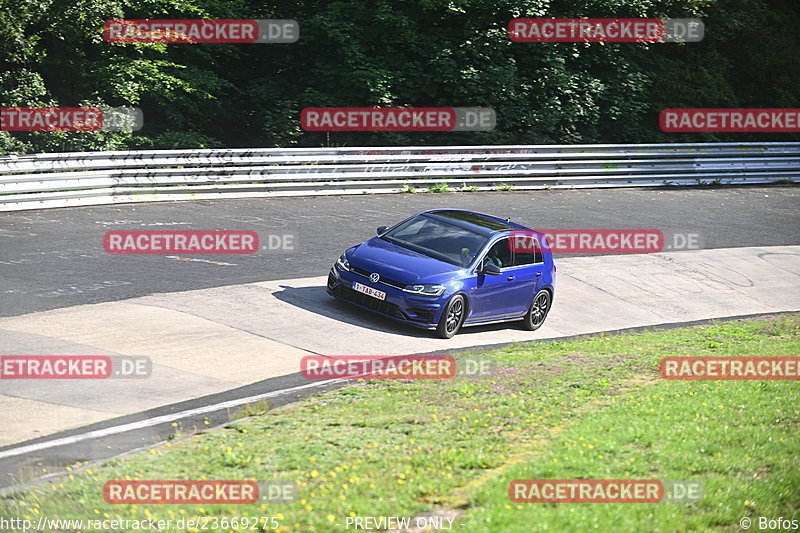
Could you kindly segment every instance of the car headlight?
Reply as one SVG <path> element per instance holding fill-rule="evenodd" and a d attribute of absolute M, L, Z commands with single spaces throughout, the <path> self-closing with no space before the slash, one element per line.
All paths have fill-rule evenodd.
<path fill-rule="evenodd" d="M 342 269 L 346 271 L 350 271 L 350 265 L 345 253 L 342 253 L 341 255 L 336 262 L 337 265 Z"/>
<path fill-rule="evenodd" d="M 441 295 L 445 290 L 445 286 L 438 284 L 419 284 L 407 286 L 401 290 L 405 292 L 413 294 L 431 297 L 436 297 Z"/>

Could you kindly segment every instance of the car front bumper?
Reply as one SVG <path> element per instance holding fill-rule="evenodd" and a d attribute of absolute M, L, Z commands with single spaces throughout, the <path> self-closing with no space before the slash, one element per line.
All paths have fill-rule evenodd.
<path fill-rule="evenodd" d="M 447 297 L 447 293 L 435 298 L 411 295 L 395 287 L 380 283 L 373 283 L 366 277 L 354 272 L 344 270 L 334 265 L 329 272 L 327 284 L 327 292 L 338 299 L 406 324 L 416 327 L 432 330 L 437 327 Z M 354 290 L 352 285 L 356 282 L 386 293 L 385 299 L 381 300 Z"/>

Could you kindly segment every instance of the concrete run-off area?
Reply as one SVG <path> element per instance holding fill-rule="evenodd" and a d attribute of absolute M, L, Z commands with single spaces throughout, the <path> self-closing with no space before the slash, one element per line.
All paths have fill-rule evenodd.
<path fill-rule="evenodd" d="M 152 374 L 146 379 L 78 380 L 0 380 L 0 409 L 4 414 L 1 447 L 91 423 L 232 389 L 269 378 L 298 373 L 303 355 L 386 355 L 419 354 L 628 328 L 750 314 L 800 310 L 800 246 L 774 246 L 688 251 L 641 255 L 558 258 L 556 300 L 545 326 L 532 333 L 513 323 L 467 328 L 451 340 L 437 339 L 432 332 L 407 327 L 332 299 L 325 293 L 325 276 L 270 281 L 146 296 L 120 301 L 60 309 L 0 319 L 0 355 L 106 355 L 147 356 L 153 361 Z"/>

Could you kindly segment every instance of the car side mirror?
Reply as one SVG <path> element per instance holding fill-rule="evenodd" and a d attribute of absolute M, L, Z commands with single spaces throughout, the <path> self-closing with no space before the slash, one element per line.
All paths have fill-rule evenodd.
<path fill-rule="evenodd" d="M 487 264 L 486 263 L 481 271 L 481 273 L 483 273 L 489 275 L 501 275 L 501 270 L 497 265 L 490 263 Z"/>
<path fill-rule="evenodd" d="M 376 231 L 377 231 L 378 236 L 379 235 L 385 232 L 388 228 L 387 226 L 379 226 Z"/>

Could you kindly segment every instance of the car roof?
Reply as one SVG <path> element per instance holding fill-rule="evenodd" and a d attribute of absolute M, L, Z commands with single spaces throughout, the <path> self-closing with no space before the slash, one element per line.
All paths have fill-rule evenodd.
<path fill-rule="evenodd" d="M 519 224 L 493 216 L 480 213 L 474 211 L 455 209 L 436 209 L 423 212 L 422 214 L 439 218 L 447 222 L 473 231 L 488 236 L 497 233 L 506 232 L 523 229 L 527 231 L 528 228 Z"/>

